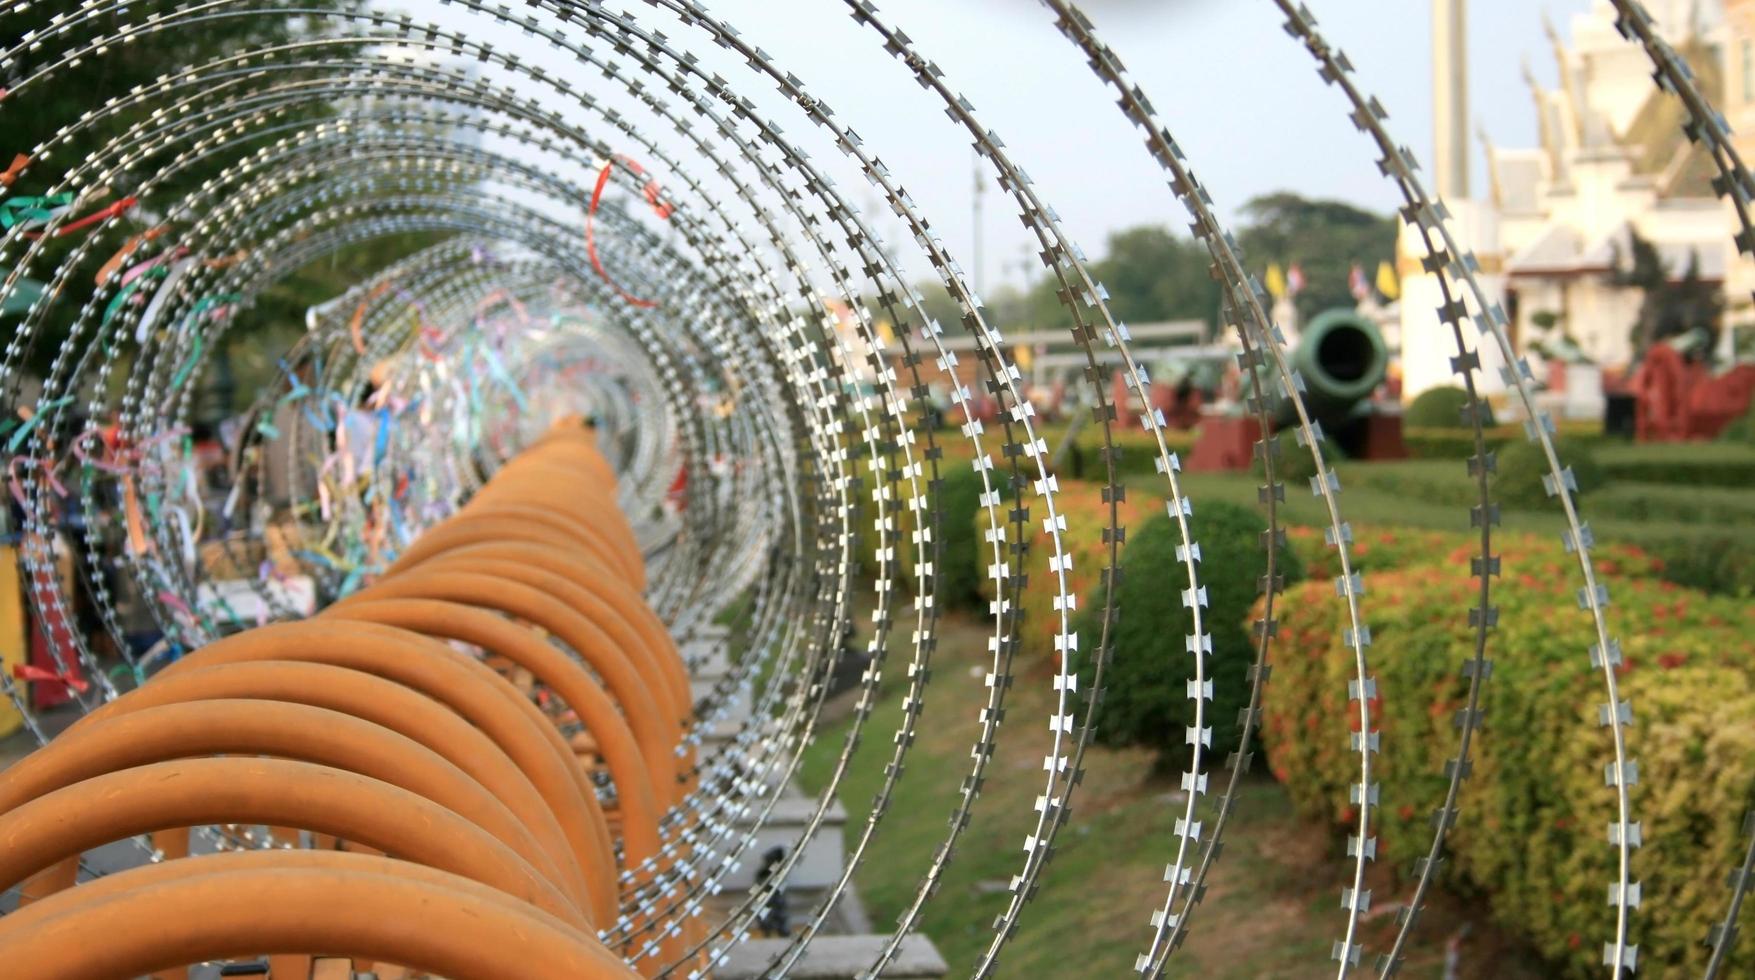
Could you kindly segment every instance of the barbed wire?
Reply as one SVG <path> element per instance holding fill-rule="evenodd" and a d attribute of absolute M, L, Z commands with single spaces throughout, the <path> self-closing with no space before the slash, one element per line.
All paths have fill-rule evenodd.
<path fill-rule="evenodd" d="M 704 975 L 747 939 L 802 867 L 858 764 L 882 767 L 836 871 L 766 967 L 772 976 L 795 971 L 871 860 L 887 860 L 886 820 L 927 726 L 976 723 L 945 829 L 863 976 L 882 976 L 925 916 L 979 812 L 1013 705 L 1026 604 L 1047 609 L 1055 659 L 1045 692 L 1049 738 L 1025 840 L 973 974 L 990 977 L 1024 921 L 1072 813 L 1115 649 L 1125 494 L 1117 400 L 1139 399 L 1153 473 L 1175 549 L 1151 602 L 1190 623 L 1188 635 L 1164 638 L 1158 669 L 1187 673 L 1185 747 L 1163 881 L 1135 971 L 1161 977 L 1187 938 L 1245 786 L 1285 601 L 1285 430 L 1310 459 L 1345 656 L 1350 804 L 1342 926 L 1329 954 L 1342 978 L 1361 965 L 1381 802 L 1379 704 L 1366 591 L 1332 448 L 1262 286 L 1171 130 L 1091 19 L 1064 0 L 1042 0 L 1046 19 L 1117 100 L 1209 256 L 1263 475 L 1260 597 L 1249 653 L 1215 650 L 1204 568 L 1191 497 L 1145 362 L 1091 263 L 1014 153 L 921 45 L 866 0 L 846 0 L 859 36 L 887 56 L 873 84 L 913 82 L 1000 184 L 1063 305 L 1101 452 L 1099 549 L 1079 548 L 1064 487 L 1012 346 L 900 174 L 782 60 L 693 0 L 648 0 L 640 16 L 599 2 L 444 0 L 403 14 L 344 4 L 203 0 L 148 10 L 124 0 L 86 0 L 57 9 L 22 0 L 0 11 L 0 118 L 27 111 L 81 67 L 180 33 L 300 20 L 290 36 L 182 64 L 69 120 L 7 173 L 42 187 L 43 217 L 0 228 L 1 298 L 41 282 L 0 353 L 0 387 L 23 573 L 51 666 L 85 713 L 141 684 L 177 657 L 242 628 L 301 617 L 370 583 L 562 415 L 592 416 L 647 562 L 646 599 L 700 677 L 675 763 L 684 789 L 659 819 L 658 853 L 619 869 L 619 913 L 600 935 L 645 975 Z M 1605 965 L 1618 976 L 1637 966 L 1633 720 L 1577 484 L 1468 243 L 1304 4 L 1273 2 L 1404 202 L 1399 214 L 1434 284 L 1472 448 L 1466 687 L 1431 834 L 1377 974 L 1399 973 L 1441 872 L 1482 729 L 1501 563 L 1486 390 L 1496 370 L 1541 454 L 1591 626 L 1615 808 Z M 200 392 L 242 324 L 264 325 L 277 283 L 391 238 L 416 243 L 308 311 L 209 477 L 194 440 Z M 979 569 L 991 589 L 975 699 L 935 696 L 942 624 L 953 444 L 978 482 Z M 1686 136 L 1707 149 L 1739 225 L 1738 251 L 1755 255 L 1754 183 L 1702 87 L 1635 0 L 1613 0 L 1618 25 L 1684 109 Z M 938 323 L 900 254 L 836 181 L 857 176 L 912 239 L 912 258 L 956 305 L 958 324 Z M 1212 786 L 1215 673 L 1228 655 L 1249 656 L 1237 747 Z M 1724 975 L 1755 862 L 1755 819 L 1721 919 L 1709 927 L 1707 977 Z M 759 883 L 730 888 L 759 836 L 782 829 L 790 842 Z M 837 731 L 802 813 L 781 814 L 814 740 Z M 37 742 L 52 736 L 13 675 L 0 686 Z M 207 829 L 215 847 L 275 846 L 272 832 Z M 960 429 L 935 432 L 933 386 L 945 380 Z M 844 719 L 828 724 L 838 673 L 857 668 Z M 1073 584 L 1087 553 L 1099 556 L 1094 603 Z M 745 615 L 735 651 L 716 638 L 720 619 Z M 127 624 L 144 620 L 162 641 L 135 651 Z M 56 570 L 62 547 L 81 556 L 71 585 Z M 70 500 L 88 520 L 58 544 Z M 416 19 L 441 7 L 467 27 Z M 596 790 L 612 809 L 619 789 L 607 775 Z M 879 730 L 890 749 L 862 753 Z M 47 370 L 27 397 L 31 364 Z"/>

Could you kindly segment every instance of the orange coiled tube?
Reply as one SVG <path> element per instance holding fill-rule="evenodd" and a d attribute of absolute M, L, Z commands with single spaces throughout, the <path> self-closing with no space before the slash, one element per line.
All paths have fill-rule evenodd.
<path fill-rule="evenodd" d="M 141 867 L 104 878 L 0 919 L 0 957 L 16 980 L 110 980 L 207 960 L 297 949 L 401 964 L 442 976 L 516 980 L 541 975 L 597 980 L 616 980 L 637 976 L 592 936 L 532 906 L 464 878 L 406 862 L 366 855 L 311 851 L 239 852 Z"/>
<path fill-rule="evenodd" d="M 22 910 L 0 920 L 0 959 L 17 978 L 179 976 L 187 964 L 230 956 L 271 954 L 275 976 L 309 977 L 315 956 L 340 956 L 456 976 L 629 976 L 628 964 L 595 937 L 622 916 L 622 893 L 667 867 L 660 821 L 684 795 L 682 739 L 691 717 L 689 682 L 673 641 L 641 597 L 645 567 L 631 529 L 614 506 L 614 477 L 582 427 L 561 425 L 504 468 L 470 504 L 417 540 L 382 577 L 313 621 L 267 625 L 215 641 L 168 666 L 138 689 L 95 710 L 47 747 L 0 775 L 0 889 L 28 880 Z M 92 847 L 148 832 L 170 860 L 75 886 L 78 856 Z M 190 826 L 269 825 L 284 843 L 318 848 L 229 852 L 186 859 Z M 616 813 L 605 815 L 590 775 L 557 726 L 553 710 L 578 720 L 616 789 Z M 553 695 L 547 712 L 490 663 Z M 661 951 L 673 958 L 683 939 L 673 935 Z M 105 936 L 103 943 L 68 942 L 80 934 Z M 443 641 L 481 650 L 485 662 Z"/>

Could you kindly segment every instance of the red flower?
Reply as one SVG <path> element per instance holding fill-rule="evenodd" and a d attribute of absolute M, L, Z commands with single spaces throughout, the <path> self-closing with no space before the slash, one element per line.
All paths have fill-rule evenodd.
<path fill-rule="evenodd" d="M 1361 719 L 1358 713 L 1358 701 L 1355 699 L 1348 702 L 1349 731 L 1359 732 Z M 1369 700 L 1368 706 L 1374 729 L 1380 717 L 1382 708 L 1382 701 L 1381 696 L 1375 696 Z"/>
<path fill-rule="evenodd" d="M 1687 654 L 1680 652 L 1668 652 L 1659 655 L 1658 660 L 1659 665 L 1664 669 L 1672 669 L 1685 663 L 1688 659 Z"/>

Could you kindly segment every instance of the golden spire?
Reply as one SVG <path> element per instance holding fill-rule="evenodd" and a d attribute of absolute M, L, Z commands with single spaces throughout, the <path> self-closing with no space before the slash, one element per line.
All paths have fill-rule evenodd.
<path fill-rule="evenodd" d="M 1481 143 L 1486 163 L 1490 200 L 1496 210 L 1503 210 L 1503 190 L 1500 169 L 1492 141 L 1483 123 L 1477 121 L 1477 137 Z"/>
<path fill-rule="evenodd" d="M 1549 15 L 1544 11 L 1542 15 L 1544 30 L 1553 50 L 1561 82 L 1561 91 L 1565 97 L 1565 119 L 1571 130 L 1569 134 L 1575 145 L 1583 145 L 1583 121 L 1585 108 L 1578 95 L 1575 75 L 1572 69 L 1570 56 Z"/>
<path fill-rule="evenodd" d="M 1522 63 L 1523 77 L 1530 91 L 1536 114 L 1541 145 L 1548 158 L 1550 175 L 1556 179 L 1560 176 L 1563 157 L 1559 139 L 1554 131 L 1554 119 L 1547 92 L 1541 86 L 1527 58 Z"/>

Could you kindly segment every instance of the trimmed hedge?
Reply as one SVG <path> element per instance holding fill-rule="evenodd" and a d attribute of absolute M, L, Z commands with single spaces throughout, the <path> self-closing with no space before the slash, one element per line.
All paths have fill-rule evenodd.
<path fill-rule="evenodd" d="M 1475 454 L 1475 445 L 1472 431 L 1453 428 L 1444 429 L 1404 427 L 1403 442 L 1411 458 L 1422 459 L 1465 460 Z M 1520 435 L 1520 431 L 1509 426 L 1483 431 L 1488 448 L 1495 449 Z"/>
<path fill-rule="evenodd" d="M 1748 486 L 1755 482 L 1755 459 L 1740 459 L 1728 458 L 1709 462 L 1690 462 L 1678 464 L 1650 462 L 1611 463 L 1604 466 L 1605 472 L 1610 479 L 1618 481 L 1661 483 L 1673 486 L 1711 486 L 1735 488 Z"/>
<path fill-rule="evenodd" d="M 1748 599 L 1755 596 L 1755 531 L 1745 531 L 1740 534 L 1715 534 L 1685 537 L 1671 535 L 1649 543 L 1646 548 L 1662 563 L 1661 577 L 1668 582 L 1712 594 Z"/>
<path fill-rule="evenodd" d="M 1590 498 L 1587 514 L 1593 519 L 1612 518 L 1630 521 L 1696 525 L 1715 528 L 1755 528 L 1755 496 L 1745 488 L 1734 489 L 1708 486 L 1681 487 L 1664 484 L 1617 483 Z"/>
<path fill-rule="evenodd" d="M 1503 574 L 1493 590 L 1501 627 L 1491 637 L 1492 676 L 1485 690 L 1485 728 L 1479 732 L 1448 850 L 1450 880 L 1484 892 L 1497 920 L 1528 938 L 1568 976 L 1600 976 L 1602 944 L 1613 923 L 1604 898 L 1615 855 L 1603 836 L 1615 808 L 1602 776 L 1611 750 L 1596 713 L 1604 697 L 1601 673 L 1587 662 L 1595 630 L 1574 603 L 1577 572 L 1557 545 L 1527 536 L 1504 537 Z M 1611 628 L 1625 649 L 1619 677 L 1637 723 L 1628 730 L 1631 756 L 1641 764 L 1633 802 L 1647 844 L 1634 854 L 1634 877 L 1643 883 L 1645 902 L 1632 917 L 1643 970 L 1657 976 L 1700 972 L 1707 955 L 1701 941 L 1729 898 L 1723 882 L 1747 843 L 1740 830 L 1755 777 L 1755 699 L 1750 631 L 1755 627 L 1755 607 L 1657 581 L 1658 564 L 1641 551 L 1606 548 L 1597 565 L 1611 586 Z M 1373 820 L 1384 865 L 1405 876 L 1430 843 L 1431 817 L 1446 787 L 1444 764 L 1456 751 L 1455 713 L 1465 705 L 1467 685 L 1459 669 L 1473 649 L 1466 611 L 1477 599 L 1465 547 L 1431 562 L 1367 575 L 1366 613 L 1374 638 L 1369 651 L 1378 694 L 1372 709 L 1383 747 L 1373 766 L 1383 796 Z M 1357 756 L 1349 749 L 1351 654 L 1340 642 L 1344 609 L 1327 581 L 1313 581 L 1290 592 L 1278 611 L 1281 627 L 1265 697 L 1263 739 L 1270 765 L 1302 813 L 1344 827 L 1353 823 L 1348 787 L 1357 779 Z M 1755 947 L 1744 944 L 1734 954 L 1731 975 L 1755 972 Z"/>
<path fill-rule="evenodd" d="M 1416 458 L 1465 460 L 1475 453 L 1473 430 L 1454 425 L 1447 427 L 1428 427 L 1415 425 L 1404 417 L 1403 442 L 1410 456 Z M 1560 437 L 1573 442 L 1593 447 L 1622 445 L 1621 439 L 1604 434 L 1599 423 L 1561 421 L 1558 425 Z M 1485 427 L 1483 437 L 1489 449 L 1497 449 L 1527 439 L 1521 422 Z"/>
<path fill-rule="evenodd" d="M 1743 489 L 1755 482 L 1755 450 L 1722 443 L 1681 443 L 1662 445 L 1645 444 L 1602 453 L 1601 463 L 1608 478 L 1614 481 L 1657 483 L 1679 486 L 1711 486 Z"/>
<path fill-rule="evenodd" d="M 1180 599 L 1187 585 L 1177 553 L 1181 537 L 1167 514 L 1152 517 L 1130 533 L 1121 557 L 1121 575 L 1117 590 L 1118 614 L 1110 633 L 1111 658 L 1097 715 L 1096 739 L 1109 745 L 1142 745 L 1158 749 L 1161 762 L 1180 764 L 1186 757 L 1185 729 L 1194 721 L 1187 685 L 1193 678 L 1193 657 L 1186 652 L 1185 639 L 1193 633 L 1192 616 Z M 1214 644 L 1206 672 L 1215 689 L 1204 722 L 1212 729 L 1211 762 L 1219 765 L 1238 745 L 1237 717 L 1248 700 L 1247 672 L 1256 652 L 1248 622 L 1266 564 L 1260 541 L 1267 528 L 1265 517 L 1253 508 L 1212 501 L 1197 507 L 1190 519 L 1190 532 L 1206 558 L 1199 565 L 1201 585 L 1207 590 L 1208 605 L 1202 621 Z M 1079 619 L 1080 650 L 1094 654 L 1102 638 L 1100 617 L 1105 591 L 1100 585 L 1089 597 Z M 1277 571 L 1291 583 L 1302 579 L 1302 567 L 1297 555 L 1288 548 L 1280 553 Z M 1081 686 L 1088 690 L 1094 675 L 1094 657 L 1080 663 Z"/>

